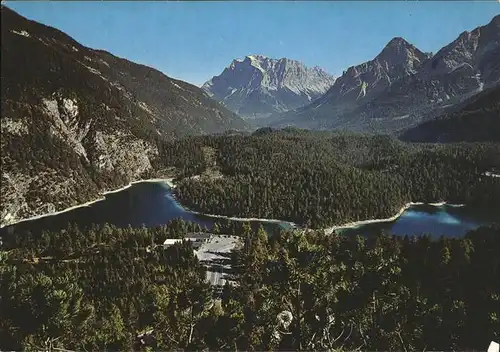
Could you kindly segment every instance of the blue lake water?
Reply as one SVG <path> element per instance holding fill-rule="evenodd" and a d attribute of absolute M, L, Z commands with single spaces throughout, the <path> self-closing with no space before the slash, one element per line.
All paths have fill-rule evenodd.
<path fill-rule="evenodd" d="M 106 195 L 104 200 L 60 214 L 23 222 L 1 229 L 0 234 L 4 231 L 23 230 L 34 230 L 43 229 L 57 230 L 65 228 L 71 223 L 84 227 L 93 224 L 102 224 L 107 223 L 122 227 L 131 226 L 135 228 L 142 227 L 153 227 L 167 224 L 171 220 L 175 218 L 182 218 L 187 221 L 193 221 L 208 229 L 212 228 L 214 222 L 222 222 L 224 219 L 195 214 L 184 209 L 173 196 L 170 187 L 165 183 L 144 182 L 135 184 L 124 190 Z M 262 223 L 266 230 L 270 231 L 279 228 L 290 228 L 286 222 L 282 224 L 272 223 Z M 259 221 L 250 221 L 253 225 L 258 226 Z"/>
<path fill-rule="evenodd" d="M 61 214 L 24 222 L 4 228 L 0 232 L 18 229 L 46 229 L 55 230 L 65 228 L 71 222 L 83 227 L 94 223 L 99 224 L 110 223 L 120 227 L 139 227 L 143 226 L 150 227 L 167 224 L 171 219 L 178 218 L 196 222 L 210 230 L 215 221 L 221 221 L 221 219 L 198 215 L 192 213 L 186 210 L 175 200 L 169 187 L 164 183 L 145 183 L 137 183 L 122 191 L 105 195 L 105 200 Z M 395 221 L 365 225 L 359 228 L 342 230 L 342 234 L 355 234 L 368 235 L 382 231 L 400 235 L 420 235 L 426 233 L 436 237 L 443 235 L 450 237 L 463 236 L 468 230 L 500 220 L 500 210 L 478 209 L 466 206 L 462 207 L 445 206 L 437 207 L 422 205 L 414 205 Z M 281 224 L 271 223 L 262 223 L 268 232 L 280 227 L 285 229 L 291 227 L 285 222 Z M 253 225 L 258 225 L 259 221 L 253 221 Z"/>
<path fill-rule="evenodd" d="M 461 237 L 468 231 L 479 227 L 483 225 L 490 225 L 496 222 L 500 221 L 500 209 L 480 209 L 469 206 L 463 206 L 459 207 L 452 205 L 435 206 L 427 205 L 414 205 L 404 212 L 398 219 L 388 222 L 368 224 L 355 228 L 341 230 L 341 233 L 348 235 L 368 235 L 381 232 L 398 235 L 421 236 L 419 235 L 427 234 L 435 238 L 443 235 L 447 237 Z"/>

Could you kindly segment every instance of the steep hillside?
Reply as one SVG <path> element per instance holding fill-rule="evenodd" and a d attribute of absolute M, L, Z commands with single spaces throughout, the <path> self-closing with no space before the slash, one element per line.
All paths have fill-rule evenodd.
<path fill-rule="evenodd" d="M 1 225 L 32 216 L 51 212 L 97 198 L 100 191 L 116 187 L 155 171 L 156 140 L 188 134 L 202 134 L 246 127 L 244 121 L 211 99 L 199 88 L 167 77 L 157 70 L 116 57 L 106 52 L 86 48 L 59 30 L 26 19 L 2 5 L 1 60 L 2 99 L 1 104 L 1 189 L 2 199 L 0 207 Z"/>
<path fill-rule="evenodd" d="M 376 57 L 372 60 L 356 66 L 349 67 L 322 98 L 312 104 L 311 108 L 317 108 L 322 105 L 330 103 L 338 107 L 344 107 L 351 103 L 359 103 L 368 101 L 375 96 L 384 91 L 396 81 L 414 74 L 428 58 L 428 54 L 423 53 L 417 48 L 402 38 L 397 37 L 392 39 Z"/>
<path fill-rule="evenodd" d="M 304 106 L 323 95 L 331 86 L 335 82 L 335 78 L 318 67 L 309 68 L 297 61 L 284 58 L 278 60 L 259 55 L 250 55 L 241 60 L 234 60 L 229 67 L 225 68 L 221 75 L 213 77 L 201 87 L 211 96 L 221 102 L 230 109 L 244 117 L 253 118 L 266 117 L 273 113 L 282 112 Z"/>
<path fill-rule="evenodd" d="M 423 123 L 406 131 L 401 135 L 401 139 L 414 142 L 500 142 L 500 86 L 485 91 L 471 98 L 462 106 L 444 114 L 432 120 Z"/>

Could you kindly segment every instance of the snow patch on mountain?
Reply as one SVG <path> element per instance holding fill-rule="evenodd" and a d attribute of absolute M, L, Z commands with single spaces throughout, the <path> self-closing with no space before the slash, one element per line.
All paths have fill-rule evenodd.
<path fill-rule="evenodd" d="M 21 31 L 11 30 L 12 34 L 13 33 L 21 36 L 28 37 L 29 39 L 30 35 L 27 31 L 23 30 Z"/>
<path fill-rule="evenodd" d="M 308 68 L 303 63 L 285 58 L 279 59 L 274 59 L 261 55 L 249 55 L 244 58 L 235 60 L 219 75 L 206 82 L 202 87 L 211 97 L 220 101 L 227 107 L 240 115 L 249 117 L 262 116 L 294 109 L 305 105 L 318 98 L 330 88 L 335 81 L 334 77 L 318 67 Z"/>

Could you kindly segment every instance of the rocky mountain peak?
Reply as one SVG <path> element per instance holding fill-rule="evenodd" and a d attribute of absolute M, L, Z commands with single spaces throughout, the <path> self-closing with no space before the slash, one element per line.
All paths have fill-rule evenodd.
<path fill-rule="evenodd" d="M 395 37 L 389 41 L 380 53 L 376 58 L 388 58 L 406 55 L 408 52 L 415 52 L 420 53 L 420 50 L 410 43 L 401 37 Z"/>
<path fill-rule="evenodd" d="M 429 56 L 401 37 L 395 37 L 388 42 L 388 43 L 375 59 L 375 60 L 384 65 L 389 69 L 392 68 L 403 70 L 409 73 L 414 73 L 421 64 L 429 58 Z"/>
<path fill-rule="evenodd" d="M 407 77 L 415 73 L 418 69 L 430 56 L 424 53 L 401 37 L 395 37 L 389 41 L 383 49 L 374 59 L 358 65 L 349 67 L 322 98 L 312 104 L 318 106 L 323 105 L 326 101 L 330 105 L 340 105 L 344 106 L 355 101 L 366 100 L 386 89 L 394 82 L 403 77 Z"/>
<path fill-rule="evenodd" d="M 389 41 L 385 47 L 386 48 L 392 48 L 413 47 L 413 45 L 408 42 L 408 41 L 401 37 L 394 37 Z"/>
<path fill-rule="evenodd" d="M 212 97 L 222 102 L 233 111 L 248 117 L 259 117 L 277 112 L 287 111 L 304 105 L 321 96 L 334 83 L 335 78 L 318 67 L 310 68 L 298 61 L 285 58 L 275 59 L 258 54 L 246 55 L 243 59 L 236 59 L 219 75 L 206 82 L 202 88 Z"/>
<path fill-rule="evenodd" d="M 417 122 L 439 115 L 441 110 L 455 105 L 479 93 L 500 85 L 500 15 L 496 15 L 488 24 L 462 33 L 453 41 L 434 53 L 424 53 L 401 37 L 392 38 L 374 59 L 348 68 L 323 97 L 298 111 L 290 112 L 276 119 L 273 125 L 277 126 L 294 124 L 305 128 L 342 128 L 392 131 L 408 127 Z"/>
<path fill-rule="evenodd" d="M 256 55 L 248 55 L 244 58 L 247 60 L 254 61 L 262 61 L 268 59 L 267 57 L 263 55 L 258 54 Z"/>
<path fill-rule="evenodd" d="M 485 81 L 497 81 L 500 77 L 496 63 L 500 54 L 500 15 L 497 15 L 486 25 L 478 27 L 470 31 L 464 31 L 455 40 L 438 51 L 426 65 L 425 69 L 418 74 L 423 77 L 448 75 L 457 70 L 464 71 L 468 71 L 470 75 L 477 75 L 487 79 Z"/>

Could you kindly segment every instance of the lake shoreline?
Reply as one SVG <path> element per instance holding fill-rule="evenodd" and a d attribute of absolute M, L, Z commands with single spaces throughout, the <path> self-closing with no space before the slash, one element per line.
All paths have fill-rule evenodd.
<path fill-rule="evenodd" d="M 462 207 L 466 204 L 459 204 L 449 203 L 445 201 L 428 203 L 420 202 L 407 202 L 398 212 L 398 213 L 391 217 L 382 219 L 376 219 L 362 220 L 329 227 L 326 228 L 314 229 L 303 228 L 295 223 L 290 221 L 277 219 L 255 218 L 250 218 L 234 217 L 222 215 L 209 214 L 192 210 L 182 205 L 179 201 L 172 192 L 172 196 L 175 200 L 184 210 L 196 215 L 235 221 L 256 221 L 269 223 L 286 224 L 290 225 L 294 229 L 298 229 L 304 231 L 324 231 L 326 235 L 330 235 L 335 231 L 341 229 L 354 228 L 365 225 L 377 223 L 389 222 L 397 220 L 403 213 L 411 207 L 417 205 L 428 205 L 436 207 L 440 207 L 446 205 L 452 207 Z"/>
<path fill-rule="evenodd" d="M 324 231 L 325 235 L 330 235 L 335 231 L 341 229 L 355 228 L 360 226 L 377 223 L 389 222 L 397 220 L 404 212 L 413 206 L 418 205 L 427 205 L 436 207 L 440 207 L 446 205 L 452 207 L 462 207 L 466 204 L 459 204 L 449 203 L 445 201 L 428 203 L 420 202 L 407 202 L 395 215 L 388 218 L 363 220 L 333 226 L 325 228 L 315 229 L 302 228 L 302 227 L 293 222 L 285 220 L 261 218 L 250 218 L 234 217 L 222 215 L 209 214 L 192 210 L 182 205 L 173 193 L 172 196 L 180 206 L 182 206 L 184 210 L 196 215 L 235 221 L 256 221 L 269 223 L 286 224 L 290 225 L 294 229 L 305 231 Z"/>
<path fill-rule="evenodd" d="M 182 204 L 178 199 L 174 193 L 171 194 L 172 199 L 185 211 L 195 215 L 202 216 L 210 218 L 223 219 L 233 221 L 238 221 L 242 222 L 249 221 L 255 221 L 269 223 L 278 224 L 282 223 L 287 224 L 295 228 L 299 228 L 299 226 L 291 221 L 275 219 L 259 218 L 250 218 L 236 217 L 224 215 L 210 214 L 197 211 L 193 210 Z M 172 189 L 176 186 L 172 187 L 169 185 Z"/>
<path fill-rule="evenodd" d="M 407 210 L 412 206 L 417 205 L 428 205 L 438 207 L 445 205 L 456 207 L 461 207 L 465 204 L 451 204 L 445 201 L 432 203 L 414 202 L 406 203 L 395 215 L 388 218 L 363 220 L 333 226 L 325 228 L 315 229 L 304 228 L 291 221 L 277 219 L 259 218 L 250 218 L 231 216 L 203 213 L 198 211 L 192 210 L 181 204 L 174 192 L 170 192 L 172 197 L 183 210 L 194 215 L 203 216 L 208 218 L 221 219 L 232 221 L 249 222 L 258 222 L 276 224 L 285 224 L 290 226 L 294 229 L 305 231 L 323 231 L 328 235 L 339 229 L 355 228 L 361 226 L 376 223 L 395 221 Z M 104 200 L 106 195 L 120 192 L 129 188 L 135 184 L 144 183 L 164 183 L 173 190 L 176 188 L 176 184 L 173 182 L 174 178 L 153 178 L 151 179 L 146 179 L 133 181 L 126 185 L 114 190 L 106 191 L 101 193 L 102 197 L 82 204 L 73 206 L 59 211 L 46 214 L 38 215 L 32 217 L 19 220 L 9 224 L 0 226 L 0 229 L 6 227 L 51 216 L 55 216 L 80 208 L 87 207 Z"/>
<path fill-rule="evenodd" d="M 21 223 L 41 219 L 47 217 L 55 216 L 80 208 L 87 207 L 94 204 L 104 200 L 106 195 L 120 192 L 129 188 L 134 184 L 143 183 L 158 183 L 163 182 L 167 184 L 170 188 L 174 189 L 176 186 L 173 182 L 174 178 L 155 178 L 149 179 L 139 180 L 133 181 L 126 185 L 114 190 L 106 191 L 102 192 L 100 198 L 81 204 L 77 205 L 58 211 L 50 213 L 32 216 L 32 217 L 21 219 L 14 222 L 3 225 L 0 226 L 0 229 L 11 226 L 20 224 Z"/>
<path fill-rule="evenodd" d="M 224 215 L 210 214 L 197 211 L 189 208 L 181 203 L 173 191 L 170 195 L 174 201 L 185 211 L 195 215 L 207 217 L 212 218 L 223 219 L 233 221 L 238 221 L 242 222 L 249 221 L 254 221 L 277 224 L 281 223 L 290 225 L 294 228 L 299 228 L 299 226 L 291 221 L 275 219 L 259 218 L 247 218 L 230 216 Z M 171 180 L 170 183 L 167 183 L 170 188 L 175 189 L 176 185 Z"/>
<path fill-rule="evenodd" d="M 248 218 L 234 217 L 222 215 L 208 214 L 196 211 L 190 210 L 186 208 L 183 208 L 187 211 L 193 214 L 206 217 L 222 219 L 233 221 L 250 222 L 255 221 L 268 223 L 287 224 L 295 228 L 299 228 L 300 227 L 296 224 L 292 222 L 285 220 L 274 219 L 260 218 Z"/>
<path fill-rule="evenodd" d="M 391 217 L 383 219 L 377 219 L 363 220 L 349 223 L 341 225 L 334 226 L 322 229 L 326 235 L 331 235 L 334 231 L 342 229 L 355 228 L 365 225 L 377 223 L 387 222 L 391 222 L 396 220 L 407 210 L 411 207 L 417 205 L 428 205 L 436 207 L 440 207 L 446 205 L 453 207 L 462 207 L 466 204 L 451 204 L 447 202 L 436 202 L 432 203 L 414 202 L 409 202 L 404 205 L 399 211 L 398 213 Z"/>
<path fill-rule="evenodd" d="M 454 204 L 446 202 L 422 203 L 424 202 L 411 202 L 407 203 L 400 209 L 398 213 L 391 217 L 382 219 L 375 219 L 363 220 L 347 223 L 326 228 L 315 229 L 303 228 L 293 222 L 285 220 L 261 218 L 248 218 L 234 217 L 222 215 L 209 214 L 191 210 L 185 207 L 175 198 L 174 198 L 180 206 L 182 206 L 184 210 L 196 215 L 222 219 L 233 221 L 255 221 L 279 224 L 288 224 L 294 229 L 305 231 L 324 231 L 326 235 L 330 235 L 335 231 L 341 229 L 355 228 L 361 226 L 370 224 L 395 221 L 407 210 L 413 206 L 418 205 L 428 205 L 436 207 L 440 207 L 444 205 L 447 205 L 451 207 L 462 207 L 466 204 Z"/>

